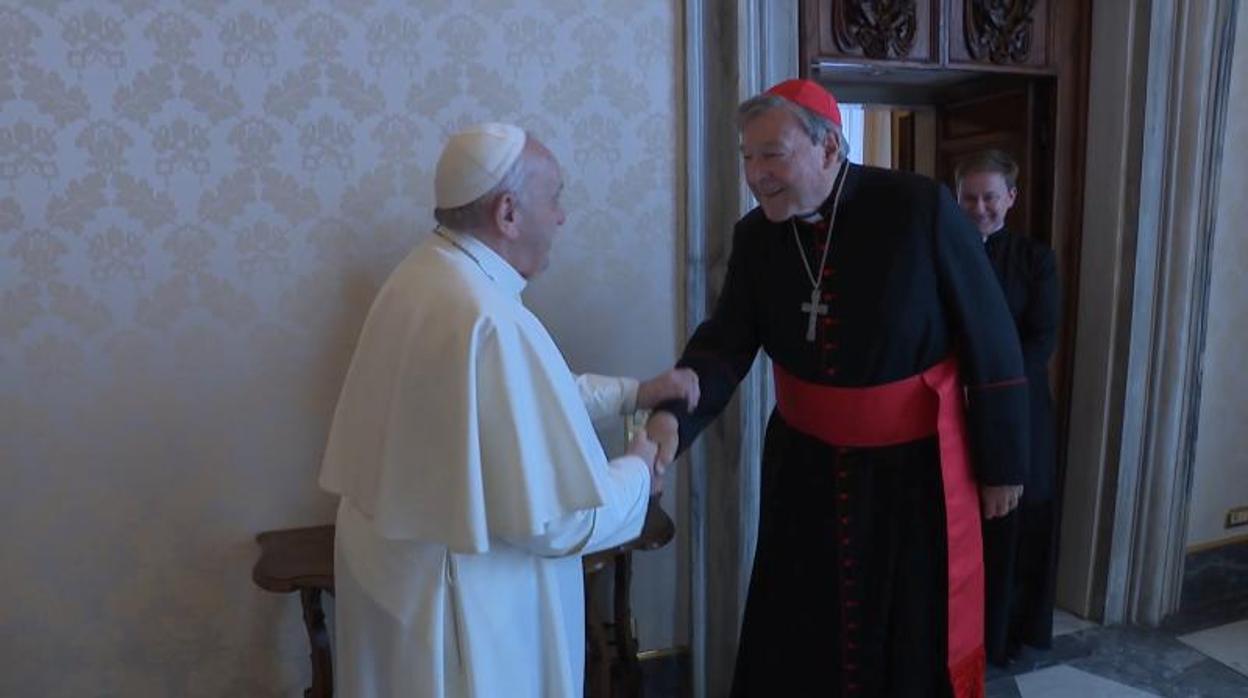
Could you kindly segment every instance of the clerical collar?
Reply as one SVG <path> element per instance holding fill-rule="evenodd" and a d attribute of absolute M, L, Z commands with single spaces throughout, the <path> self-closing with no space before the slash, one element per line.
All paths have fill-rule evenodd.
<path fill-rule="evenodd" d="M 837 175 L 833 190 L 825 201 L 816 209 L 807 213 L 801 213 L 793 215 L 793 219 L 798 225 L 809 226 L 814 226 L 827 219 L 835 205 L 835 196 L 838 185 L 843 188 L 847 182 L 850 164 L 848 160 L 843 160 Z"/>
<path fill-rule="evenodd" d="M 525 278 L 500 255 L 474 236 L 457 232 L 439 224 L 433 231 L 451 246 L 471 260 L 484 274 L 498 285 L 506 292 L 518 296 L 528 284 Z"/>

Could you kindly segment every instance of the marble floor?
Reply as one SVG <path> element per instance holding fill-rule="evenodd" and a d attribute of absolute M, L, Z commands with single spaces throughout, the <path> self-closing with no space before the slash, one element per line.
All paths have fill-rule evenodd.
<path fill-rule="evenodd" d="M 1234 606 L 1173 618 L 1161 629 L 1126 627 L 1102 627 L 1059 611 L 1055 618 L 1054 648 L 1045 652 L 1029 649 L 1007 669 L 989 667 L 986 698 L 1135 698 L 1151 696 L 1194 698 L 1248 698 L 1248 602 L 1240 602 Z M 645 676 L 644 696 L 690 696 L 687 654 L 642 663 Z"/>
<path fill-rule="evenodd" d="M 1248 619 L 1228 623 L 1208 618 L 1177 619 L 1161 629 L 1126 627 L 1100 627 L 1061 612 L 1055 619 L 1054 647 L 1046 653 L 1029 649 L 1006 670 L 993 667 L 988 672 L 987 698 L 1132 698 L 1149 696 L 1217 698 L 1248 698 Z"/>

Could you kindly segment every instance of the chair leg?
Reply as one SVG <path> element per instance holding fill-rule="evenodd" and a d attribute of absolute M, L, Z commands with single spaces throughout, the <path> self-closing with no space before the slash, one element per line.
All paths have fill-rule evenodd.
<path fill-rule="evenodd" d="M 609 653 L 609 642 L 603 621 L 593 598 L 592 576 L 585 585 L 585 608 L 587 656 L 585 671 L 585 695 L 589 698 L 610 698 L 611 692 Z"/>
<path fill-rule="evenodd" d="M 623 696 L 641 697 L 641 668 L 637 657 L 638 651 L 638 643 L 633 630 L 634 621 L 631 609 L 631 553 L 622 553 L 615 556 L 613 563 L 614 570 L 613 629 L 619 670 L 620 686 Z"/>
<path fill-rule="evenodd" d="M 304 588 L 300 590 L 304 621 L 311 649 L 310 657 L 312 665 L 312 686 L 304 691 L 305 698 L 332 698 L 333 686 L 330 640 L 324 620 L 324 614 L 321 602 L 321 590 Z"/>

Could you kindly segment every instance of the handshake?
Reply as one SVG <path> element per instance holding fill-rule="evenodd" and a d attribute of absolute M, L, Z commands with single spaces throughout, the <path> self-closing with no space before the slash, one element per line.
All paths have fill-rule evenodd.
<path fill-rule="evenodd" d="M 677 419 L 667 411 L 659 411 L 651 414 L 643 429 L 639 429 L 632 437 L 626 453 L 640 458 L 649 465 L 651 474 L 651 494 L 656 495 L 662 491 L 666 468 L 674 460 L 679 443 Z M 690 411 L 696 408 L 700 397 L 697 373 L 689 369 L 680 368 L 670 370 L 640 384 L 637 397 L 637 410 L 648 410 L 668 400 L 683 399 Z"/>

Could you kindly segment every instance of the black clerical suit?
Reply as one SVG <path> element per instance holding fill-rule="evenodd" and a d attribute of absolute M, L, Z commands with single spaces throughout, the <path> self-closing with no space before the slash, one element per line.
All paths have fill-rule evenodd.
<path fill-rule="evenodd" d="M 703 397 L 692 415 L 676 402 L 661 406 L 678 416 L 681 449 L 720 413 L 761 347 L 776 365 L 805 382 L 827 386 L 872 387 L 910 377 L 956 355 L 965 389 L 968 443 L 975 474 L 981 484 L 1012 485 L 1024 482 L 1027 454 L 1027 393 L 1016 332 L 980 239 L 945 188 L 926 177 L 849 164 L 833 229 L 820 297 L 828 312 L 818 317 L 814 342 L 807 340 L 811 286 L 798 250 L 794 229 L 813 267 L 821 260 L 833 196 L 821 206 L 822 224 L 769 222 L 758 207 L 737 222 L 725 283 L 714 311 L 690 339 L 678 364 L 696 370 Z M 798 431 L 773 411 L 764 446 L 758 542 L 734 675 L 733 696 L 913 696 L 974 695 L 968 681 L 982 682 L 983 651 L 980 646 L 977 667 L 947 667 L 950 630 L 972 618 L 949 618 L 945 505 L 936 437 L 878 448 L 845 448 Z M 977 570 L 979 521 L 973 521 Z"/>
<path fill-rule="evenodd" d="M 1015 232 L 1000 230 L 986 238 L 985 249 L 1002 287 L 1019 336 L 1029 388 L 1030 466 L 1019 508 L 1006 517 L 984 522 L 986 593 L 986 643 L 989 660 L 1002 665 L 1025 644 L 1046 649 L 1051 643 L 1056 576 L 1059 505 L 1053 404 L 1049 385 L 1047 364 L 1055 348 L 1059 319 L 1059 288 L 1053 251 L 1046 245 Z"/>

